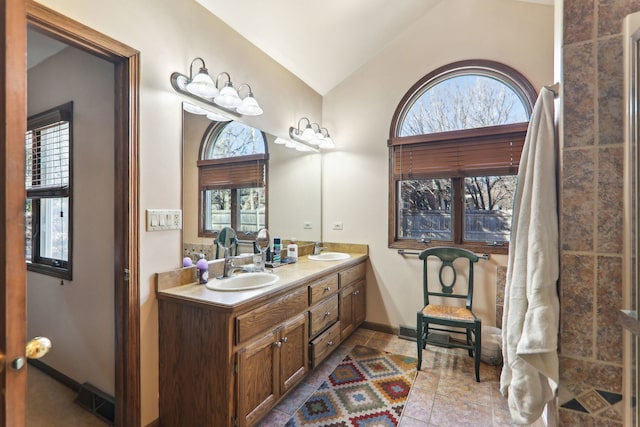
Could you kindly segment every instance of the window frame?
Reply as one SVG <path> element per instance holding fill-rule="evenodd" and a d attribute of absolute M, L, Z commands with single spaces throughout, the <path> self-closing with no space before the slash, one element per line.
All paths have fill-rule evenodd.
<path fill-rule="evenodd" d="M 210 143 L 214 143 L 224 129 L 230 122 L 213 122 L 206 130 L 202 139 L 197 162 L 199 179 L 198 198 L 198 237 L 217 238 L 218 231 L 206 229 L 204 214 L 204 191 L 214 189 L 231 191 L 231 226 L 236 232 L 238 239 L 243 240 L 255 240 L 257 232 L 248 232 L 240 231 L 238 225 L 241 212 L 238 206 L 239 198 L 239 190 L 243 188 L 254 188 L 246 181 L 246 175 L 239 180 L 242 182 L 231 182 L 229 186 L 209 185 L 203 181 L 203 174 L 210 170 L 214 175 L 221 171 L 230 171 L 227 175 L 232 177 L 233 169 L 240 172 L 245 171 L 249 168 L 261 167 L 264 175 L 262 179 L 264 191 L 265 228 L 268 224 L 268 162 L 269 158 L 267 137 L 264 132 L 256 128 L 260 133 L 264 146 L 264 153 L 213 159 L 205 158 Z"/>
<path fill-rule="evenodd" d="M 32 142 L 37 140 L 36 132 L 61 121 L 68 122 L 68 142 L 69 146 L 68 177 L 68 184 L 55 187 L 38 188 L 26 190 L 25 209 L 27 200 L 31 200 L 32 215 L 31 220 L 31 261 L 26 261 L 28 271 L 63 279 L 72 280 L 73 249 L 73 113 L 73 103 L 72 101 L 31 116 L 27 120 L 27 132 L 33 132 Z M 41 225 L 41 199 L 68 198 L 68 204 L 67 261 L 45 257 L 41 255 L 40 241 Z"/>
<path fill-rule="evenodd" d="M 401 180 L 395 174 L 395 153 L 399 147 L 419 144 L 452 143 L 462 144 L 468 142 L 496 139 L 509 135 L 524 141 L 529 121 L 519 123 L 407 136 L 400 136 L 402 126 L 407 114 L 416 101 L 427 91 L 436 84 L 456 76 L 472 74 L 484 75 L 500 81 L 512 89 L 520 98 L 530 118 L 537 96 L 537 92 L 526 78 L 516 70 L 499 62 L 487 60 L 466 60 L 448 64 L 438 68 L 424 76 L 407 91 L 396 108 L 391 123 L 388 142 L 389 154 L 389 204 L 388 247 L 400 249 L 422 249 L 442 245 L 449 245 L 487 253 L 508 253 L 508 242 L 497 245 L 474 241 L 465 241 L 463 236 L 465 208 L 464 199 L 465 192 L 464 181 L 466 176 L 496 176 L 517 175 L 517 168 L 513 170 L 488 170 L 481 174 L 467 175 L 463 172 L 446 171 L 443 176 L 432 176 L 432 178 L 452 179 L 452 206 L 451 210 L 452 240 L 430 240 L 398 238 L 398 184 Z"/>

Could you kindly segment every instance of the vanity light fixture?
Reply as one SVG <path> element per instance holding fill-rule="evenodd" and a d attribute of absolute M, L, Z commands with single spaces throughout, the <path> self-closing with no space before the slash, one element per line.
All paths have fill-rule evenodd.
<path fill-rule="evenodd" d="M 239 96 L 237 91 L 234 88 L 230 76 L 227 72 L 221 72 L 216 78 L 216 89 L 218 86 L 218 80 L 221 76 L 225 75 L 227 77 L 227 81 L 225 85 L 213 99 L 215 103 L 224 108 L 231 109 L 236 109 L 240 105 L 242 101 Z"/>
<path fill-rule="evenodd" d="M 218 94 L 218 90 L 209 74 L 203 59 L 197 56 L 190 64 L 190 73 L 188 82 L 185 86 L 186 90 L 195 95 L 204 98 L 213 98 Z M 196 61 L 200 61 L 202 65 L 198 73 L 194 78 L 193 73 L 193 66 Z"/>
<path fill-rule="evenodd" d="M 246 97 L 242 98 L 242 102 L 236 109 L 237 112 L 244 115 L 254 116 L 261 115 L 263 112 L 262 108 L 259 106 L 256 100 L 253 95 L 250 85 L 245 83 L 239 86 L 238 91 L 239 94 L 241 90 L 244 86 L 248 88 L 248 93 Z"/>
<path fill-rule="evenodd" d="M 335 144 L 330 136 L 329 131 L 325 128 L 321 128 L 322 141 L 317 145 L 321 148 L 335 148 Z"/>
<path fill-rule="evenodd" d="M 203 59 L 197 56 L 190 64 L 189 76 L 176 72 L 172 73 L 170 80 L 173 88 L 179 93 L 219 109 L 226 113 L 230 113 L 237 117 L 244 115 L 249 116 L 254 116 L 261 115 L 263 112 L 254 96 L 251 87 L 245 83 L 239 86 L 238 91 L 234 87 L 228 72 L 222 72 L 218 74 L 215 80 L 210 76 Z M 243 98 L 240 97 L 239 92 L 245 85 L 248 89 L 248 94 Z M 194 77 L 193 72 L 194 64 L 202 63 L 198 72 Z M 219 82 L 220 78 L 226 76 L 226 80 L 224 87 L 220 88 Z"/>
<path fill-rule="evenodd" d="M 317 123 L 311 123 L 307 117 L 302 117 L 298 122 L 298 127 L 289 127 L 289 135 L 292 140 L 303 143 L 308 146 L 314 146 L 322 148 L 334 148 L 335 144 L 330 137 L 327 129 L 322 127 Z M 301 128 L 301 124 L 304 119 L 308 123 L 304 129 Z M 315 125 L 317 127 L 317 131 L 313 129 Z"/>

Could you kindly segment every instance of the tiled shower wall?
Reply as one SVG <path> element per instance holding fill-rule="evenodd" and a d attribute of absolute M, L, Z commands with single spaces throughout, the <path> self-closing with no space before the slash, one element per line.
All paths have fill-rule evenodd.
<path fill-rule="evenodd" d="M 617 312 L 622 306 L 622 250 L 623 180 L 623 71 L 622 22 L 625 15 L 640 10 L 640 0 L 564 0 L 563 70 L 564 94 L 564 141 L 561 154 L 562 162 L 560 201 L 561 243 L 561 280 L 560 375 L 559 410 L 560 426 L 622 426 L 622 330 L 616 319 Z"/>

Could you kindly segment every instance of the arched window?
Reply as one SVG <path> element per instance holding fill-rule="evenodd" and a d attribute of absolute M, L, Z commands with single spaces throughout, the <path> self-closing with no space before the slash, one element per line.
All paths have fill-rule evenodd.
<path fill-rule="evenodd" d="M 266 227 L 267 197 L 267 167 L 268 157 L 266 137 L 262 131 L 238 122 L 233 121 L 221 123 L 215 122 L 208 128 L 201 144 L 198 166 L 200 216 L 199 221 L 199 237 L 216 237 L 219 230 L 226 226 L 234 228 L 241 239 L 253 238 L 259 229 Z"/>
<path fill-rule="evenodd" d="M 506 248 L 511 228 L 511 217 L 519 160 L 536 94 L 530 83 L 517 71 L 505 65 L 491 61 L 474 60 L 454 63 L 437 69 L 420 80 L 405 95 L 396 110 L 391 125 L 389 145 L 390 151 L 390 197 L 389 246 L 403 248 L 423 248 L 430 245 L 452 244 L 486 251 L 501 252 L 500 246 Z"/>

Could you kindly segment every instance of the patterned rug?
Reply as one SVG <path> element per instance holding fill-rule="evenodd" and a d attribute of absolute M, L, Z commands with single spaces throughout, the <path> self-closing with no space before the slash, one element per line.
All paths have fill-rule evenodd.
<path fill-rule="evenodd" d="M 287 423 L 285 427 L 378 427 L 397 426 L 416 373 L 416 358 L 383 352 L 362 346 L 356 346 L 335 369 L 316 391 L 308 399 Z"/>

